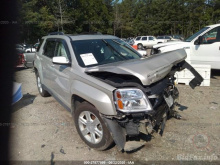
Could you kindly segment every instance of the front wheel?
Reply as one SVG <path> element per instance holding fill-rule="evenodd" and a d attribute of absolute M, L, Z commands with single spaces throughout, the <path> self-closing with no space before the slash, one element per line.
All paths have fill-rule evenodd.
<path fill-rule="evenodd" d="M 80 103 L 76 108 L 74 115 L 74 119 L 76 128 L 81 138 L 88 146 L 97 150 L 104 150 L 108 148 L 113 142 L 113 140 L 105 124 L 100 116 L 98 111 L 95 107 L 90 104 L 86 102 L 82 102 L 84 103 Z"/>
<path fill-rule="evenodd" d="M 138 49 L 143 49 L 143 45 L 141 44 L 136 45 L 138 46 Z"/>

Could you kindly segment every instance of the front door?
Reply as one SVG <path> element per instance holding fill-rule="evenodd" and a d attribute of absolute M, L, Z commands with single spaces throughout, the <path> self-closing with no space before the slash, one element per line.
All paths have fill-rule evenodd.
<path fill-rule="evenodd" d="M 198 45 L 192 45 L 191 50 L 191 60 L 192 64 L 204 64 L 211 65 L 211 68 L 214 69 L 220 69 L 220 26 L 219 26 L 212 29 L 203 35 L 203 42 Z"/>
<path fill-rule="evenodd" d="M 146 45 L 147 47 L 148 41 L 147 39 L 149 38 L 145 36 L 141 38 L 141 42 L 145 48 Z"/>
<path fill-rule="evenodd" d="M 71 103 L 71 100 L 67 100 L 72 97 L 70 97 L 70 89 L 71 79 L 70 77 L 71 67 L 72 66 L 68 65 L 53 64 L 54 66 L 53 65 L 54 70 L 52 74 L 52 81 L 51 85 L 53 90 L 53 92 L 58 98 L 59 99 L 69 107 L 70 107 Z M 62 56 L 66 57 L 69 61 L 71 61 L 70 54 L 68 47 L 65 41 L 65 40 L 58 39 L 57 42 L 56 46 L 55 55 L 53 56 Z"/>

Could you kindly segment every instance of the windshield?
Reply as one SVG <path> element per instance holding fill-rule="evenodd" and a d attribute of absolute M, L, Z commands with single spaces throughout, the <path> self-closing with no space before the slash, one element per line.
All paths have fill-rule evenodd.
<path fill-rule="evenodd" d="M 96 39 L 94 40 L 83 40 L 71 41 L 72 45 L 78 64 L 82 67 L 88 67 L 106 64 L 115 62 L 128 60 L 133 59 L 137 59 L 141 58 L 141 55 L 137 52 L 125 42 L 119 39 Z"/>
<path fill-rule="evenodd" d="M 200 30 L 185 40 L 186 42 L 190 42 L 194 39 L 199 35 L 205 31 L 206 30 L 210 28 L 211 27 L 204 27 L 204 28 Z"/>

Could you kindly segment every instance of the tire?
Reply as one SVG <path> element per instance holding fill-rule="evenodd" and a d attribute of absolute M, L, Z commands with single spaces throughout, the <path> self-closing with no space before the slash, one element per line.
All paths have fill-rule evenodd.
<path fill-rule="evenodd" d="M 93 148 L 97 150 L 104 150 L 108 148 L 113 142 L 112 136 L 111 135 L 108 129 L 100 116 L 98 111 L 95 107 L 90 104 L 86 102 L 83 102 L 78 105 L 74 113 L 74 120 L 77 131 L 83 141 L 91 148 Z"/>
<path fill-rule="evenodd" d="M 137 45 L 138 49 L 143 49 L 143 45 L 141 44 L 139 44 Z"/>
<path fill-rule="evenodd" d="M 39 92 L 42 97 L 47 97 L 51 95 L 47 92 L 47 91 L 43 89 L 40 77 L 37 71 L 36 73 L 37 87 Z"/>
<path fill-rule="evenodd" d="M 155 50 L 153 49 L 151 49 L 150 55 L 154 55 L 155 54 Z"/>

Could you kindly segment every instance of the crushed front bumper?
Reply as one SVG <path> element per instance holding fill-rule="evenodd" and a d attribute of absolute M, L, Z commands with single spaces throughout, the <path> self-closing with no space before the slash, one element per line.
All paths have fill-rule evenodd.
<path fill-rule="evenodd" d="M 168 117 L 172 117 L 181 118 L 175 110 L 178 103 L 175 101 L 178 99 L 179 93 L 177 89 L 174 85 L 174 77 L 172 79 L 172 83 L 170 83 L 170 78 L 165 79 L 150 87 L 150 94 L 152 95 L 146 94 L 150 98 L 153 109 L 154 110 L 146 112 L 140 113 L 132 113 L 128 114 L 118 113 L 118 116 L 108 116 L 102 115 L 103 119 L 105 122 L 116 144 L 120 151 L 123 150 L 125 145 L 127 136 L 137 136 L 141 133 L 146 134 L 146 135 L 151 134 L 156 131 L 160 130 L 160 134 L 162 135 L 165 127 L 165 123 Z M 172 68 L 172 73 L 169 74 L 173 76 L 175 72 L 182 70 L 186 68 L 191 71 L 191 73 L 195 76 L 189 84 L 193 90 L 197 86 L 199 86 L 203 80 L 203 79 L 195 69 L 190 65 L 187 62 L 183 61 L 176 66 Z"/>

